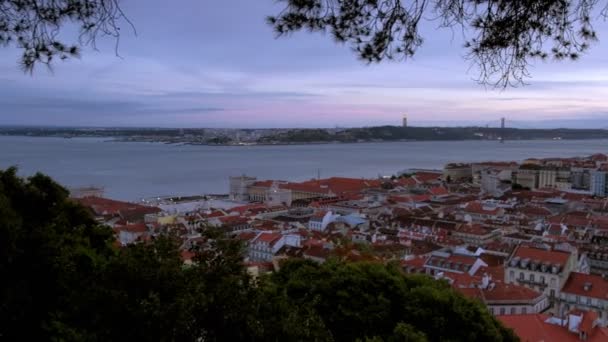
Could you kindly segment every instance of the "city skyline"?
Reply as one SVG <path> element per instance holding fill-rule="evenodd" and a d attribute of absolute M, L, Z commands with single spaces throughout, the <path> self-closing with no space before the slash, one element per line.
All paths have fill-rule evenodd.
<path fill-rule="evenodd" d="M 410 125 L 484 125 L 506 117 L 522 127 L 608 127 L 608 57 L 608 45 L 600 42 L 577 62 L 538 63 L 531 70 L 530 85 L 501 91 L 485 89 L 473 80 L 476 73 L 462 57 L 464 51 L 460 37 L 449 30 L 434 31 L 435 23 L 425 23 L 423 30 L 426 41 L 414 59 L 408 61 L 370 65 L 358 61 L 347 46 L 336 44 L 328 37 L 304 32 L 278 40 L 264 21 L 266 15 L 276 14 L 278 8 L 273 1 L 250 2 L 243 0 L 232 0 L 209 4 L 193 1 L 178 7 L 166 1 L 153 0 L 144 9 L 125 1 L 123 8 L 137 28 L 137 37 L 124 25 L 119 49 L 120 58 L 114 55 L 114 40 L 101 39 L 98 52 L 86 49 L 81 59 L 57 63 L 52 74 L 39 67 L 33 76 L 23 74 L 17 67 L 18 51 L 13 48 L 1 49 L 0 105 L 4 114 L 0 116 L 0 125 L 37 125 L 260 128 L 400 125 L 402 114 L 407 113 Z M 601 20 L 595 25 L 600 39 L 608 35 L 607 23 Z M 166 17 L 159 23 L 159 12 Z"/>

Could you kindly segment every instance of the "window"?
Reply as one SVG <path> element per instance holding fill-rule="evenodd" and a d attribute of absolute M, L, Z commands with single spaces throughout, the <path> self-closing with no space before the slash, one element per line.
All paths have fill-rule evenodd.
<path fill-rule="evenodd" d="M 552 277 L 550 280 L 550 286 L 552 287 L 556 287 L 556 278 Z"/>
<path fill-rule="evenodd" d="M 516 311 L 515 307 L 511 307 L 510 312 L 511 315 L 513 315 L 517 312 Z"/>
<path fill-rule="evenodd" d="M 535 279 L 534 274 L 530 274 L 529 276 L 529 280 L 532 282 L 534 282 Z"/>
<path fill-rule="evenodd" d="M 522 314 L 527 314 L 527 308 L 525 307 L 523 307 L 521 311 Z"/>
<path fill-rule="evenodd" d="M 511 280 L 515 280 L 515 274 L 513 270 L 511 270 L 509 274 L 509 279 Z"/>
<path fill-rule="evenodd" d="M 540 276 L 540 283 L 545 284 L 545 277 L 544 276 Z"/>
<path fill-rule="evenodd" d="M 591 299 L 592 298 L 588 297 L 586 299 L 586 303 L 589 307 L 591 304 Z"/>
<path fill-rule="evenodd" d="M 519 277 L 520 280 L 524 280 L 524 273 L 522 272 L 520 272 Z"/>
<path fill-rule="evenodd" d="M 581 297 L 577 295 L 576 298 L 576 302 L 580 304 L 582 303 Z"/>
<path fill-rule="evenodd" d="M 500 315 L 504 315 L 505 313 L 505 308 L 503 307 L 504 308 L 500 308 Z"/>
<path fill-rule="evenodd" d="M 555 297 L 555 291 L 556 290 L 552 289 L 550 291 L 550 297 L 553 298 Z"/>

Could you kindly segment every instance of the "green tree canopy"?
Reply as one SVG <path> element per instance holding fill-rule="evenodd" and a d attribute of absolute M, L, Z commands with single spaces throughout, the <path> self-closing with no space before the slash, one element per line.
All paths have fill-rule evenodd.
<path fill-rule="evenodd" d="M 425 275 L 405 276 L 397 266 L 371 263 L 345 263 L 334 261 L 323 264 L 300 260 L 292 260 L 285 263 L 280 270 L 261 283 L 266 299 L 261 303 L 281 303 L 282 308 L 270 307 L 273 317 L 286 317 L 277 325 L 270 322 L 273 336 L 279 336 L 281 340 L 298 340 L 316 338 L 323 340 L 346 341 L 365 340 L 406 341 L 516 341 L 517 337 L 492 317 L 481 303 L 470 301 L 452 290 L 447 283 L 436 281 Z M 314 328 L 315 336 L 306 335 L 306 331 L 295 329 L 290 325 L 291 320 L 306 322 Z M 305 332 L 303 336 L 292 335 Z M 285 309 L 285 314 L 276 314 Z"/>

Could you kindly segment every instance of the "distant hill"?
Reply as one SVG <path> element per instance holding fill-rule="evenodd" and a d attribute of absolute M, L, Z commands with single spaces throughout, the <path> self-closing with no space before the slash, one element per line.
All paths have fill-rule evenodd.
<path fill-rule="evenodd" d="M 258 142 L 265 143 L 297 143 L 320 142 L 351 142 L 374 141 L 393 141 L 414 140 L 418 141 L 453 140 L 499 140 L 503 134 L 505 140 L 563 139 L 608 139 L 608 130 L 602 129 L 524 129 L 506 128 L 502 130 L 498 128 L 476 127 L 413 127 L 379 126 L 364 128 L 352 128 L 332 133 L 322 129 L 296 129 L 274 135 L 262 137 Z"/>
<path fill-rule="evenodd" d="M 471 126 L 467 127 L 416 127 L 379 126 L 373 127 L 335 129 L 227 129 L 205 128 L 76 128 L 50 127 L 0 127 L 0 135 L 34 136 L 39 137 L 106 137 L 120 139 L 124 141 L 141 141 L 170 143 L 214 145 L 233 145 L 241 143 L 254 144 L 292 144 L 325 143 L 381 142 L 398 141 L 435 141 L 458 140 L 499 140 L 502 136 L 506 140 L 562 139 L 566 140 L 581 139 L 608 139 L 608 129 L 539 129 L 495 128 Z"/>

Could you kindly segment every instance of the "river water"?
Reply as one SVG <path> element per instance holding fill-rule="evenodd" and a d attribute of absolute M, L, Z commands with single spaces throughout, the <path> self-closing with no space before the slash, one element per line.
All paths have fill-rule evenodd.
<path fill-rule="evenodd" d="M 263 179 L 304 180 L 316 177 L 318 172 L 324 177 L 336 176 L 357 177 L 376 177 L 380 175 L 390 175 L 407 168 L 442 168 L 447 162 L 499 160 L 512 160 L 519 161 L 531 157 L 554 157 L 581 156 L 599 152 L 608 154 L 608 140 L 560 140 L 508 141 L 503 144 L 493 141 L 407 142 L 281 146 L 199 146 L 109 141 L 97 138 L 75 138 L 71 139 L 36 137 L 0 136 L 0 169 L 15 165 L 19 167 L 21 175 L 26 176 L 38 171 L 48 174 L 67 187 L 103 186 L 107 197 L 126 200 L 137 200 L 143 197 L 174 195 L 193 195 L 209 193 L 228 193 L 228 176 L 246 174 Z"/>

